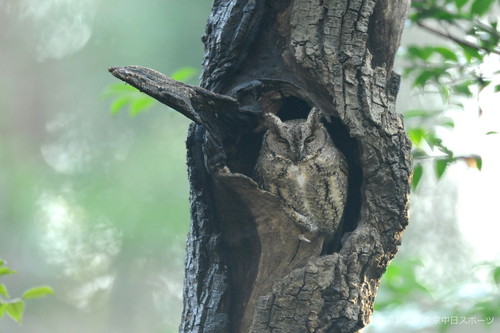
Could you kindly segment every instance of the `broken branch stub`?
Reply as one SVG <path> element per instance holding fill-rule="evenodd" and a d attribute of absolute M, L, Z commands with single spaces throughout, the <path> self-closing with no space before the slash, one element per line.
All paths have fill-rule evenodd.
<path fill-rule="evenodd" d="M 241 120 L 236 118 L 235 115 L 240 115 L 238 100 L 228 96 L 215 93 L 200 87 L 194 86 L 172 79 L 165 75 L 155 70 L 140 66 L 127 66 L 123 67 L 112 67 L 108 69 L 110 73 L 121 80 L 127 83 L 160 102 L 174 109 L 196 123 L 204 126 L 214 139 L 218 141 L 222 140 L 221 133 L 228 131 L 223 127 L 234 126 L 240 126 L 244 125 Z"/>

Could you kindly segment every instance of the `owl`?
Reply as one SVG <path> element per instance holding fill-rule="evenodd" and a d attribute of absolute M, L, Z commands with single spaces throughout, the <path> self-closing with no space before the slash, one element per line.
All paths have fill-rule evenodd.
<path fill-rule="evenodd" d="M 323 235 L 327 238 L 331 238 L 339 228 L 346 200 L 348 187 L 348 167 L 346 159 L 340 151 L 335 147 L 329 134 L 321 121 L 322 113 L 318 108 L 313 108 L 306 119 L 296 119 L 283 122 L 275 115 L 270 113 L 264 114 L 264 123 L 267 128 L 256 165 L 254 176 L 260 187 L 276 195 L 282 200 L 284 212 L 303 232 L 299 238 L 305 241 L 310 241 L 304 236 L 311 233 Z"/>

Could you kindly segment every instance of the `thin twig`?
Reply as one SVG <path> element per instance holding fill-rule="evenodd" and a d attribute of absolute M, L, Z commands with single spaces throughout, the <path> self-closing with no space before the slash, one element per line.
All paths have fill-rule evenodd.
<path fill-rule="evenodd" d="M 500 55 L 500 50 L 493 49 L 489 49 L 468 41 L 464 39 L 459 38 L 450 34 L 451 33 L 441 31 L 432 27 L 426 25 L 418 21 L 417 25 L 422 28 L 432 33 L 442 37 L 445 38 L 449 39 L 457 43 L 477 50 L 481 49 L 495 54 Z"/>

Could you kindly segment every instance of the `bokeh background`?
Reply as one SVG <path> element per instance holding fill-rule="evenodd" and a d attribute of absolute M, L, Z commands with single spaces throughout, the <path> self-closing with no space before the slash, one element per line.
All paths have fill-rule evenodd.
<path fill-rule="evenodd" d="M 157 104 L 145 112 L 131 116 L 126 106 L 113 113 L 109 111 L 113 101 L 108 88 L 118 82 L 106 71 L 109 66 L 142 65 L 170 75 L 185 67 L 197 73 L 188 83 L 196 84 L 203 55 L 201 38 L 211 5 L 209 0 L 150 0 L 144 1 L 118 0 L 0 0 L 0 257 L 19 273 L 0 278 L 14 298 L 35 285 L 51 285 L 56 295 L 29 301 L 22 326 L 6 317 L 0 319 L 0 333 L 147 332 L 169 333 L 177 331 L 182 307 L 184 245 L 189 224 L 188 191 L 184 143 L 189 122 L 176 112 Z M 426 172 L 412 197 L 411 222 L 400 253 L 382 285 L 373 322 L 366 332 L 437 332 L 445 326 L 454 333 L 498 329 L 495 322 L 485 325 L 486 315 L 495 318 L 496 312 L 473 311 L 481 303 L 500 308 L 499 289 L 491 275 L 500 260 L 500 210 L 498 190 L 500 186 L 499 136 L 484 133 L 500 130 L 498 103 L 492 91 L 485 91 L 477 99 L 465 101 L 464 110 L 452 110 L 445 116 L 454 118 L 455 128 L 442 130 L 441 134 L 458 154 L 480 154 L 484 165 L 481 171 L 461 161 L 451 165 L 439 182 L 432 172 Z M 398 110 L 437 107 L 439 98 L 421 94 L 404 83 L 399 98 Z M 414 29 L 407 29 L 403 44 L 416 41 L 431 42 L 434 38 Z M 477 319 L 475 323 L 443 325 L 446 318 L 466 316 Z M 498 71 L 498 59 L 488 58 L 486 72 Z M 479 105 L 484 112 L 480 118 L 477 112 Z"/>

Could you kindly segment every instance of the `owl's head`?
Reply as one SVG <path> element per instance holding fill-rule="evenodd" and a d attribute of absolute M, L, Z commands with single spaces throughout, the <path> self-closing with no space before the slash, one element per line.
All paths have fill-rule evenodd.
<path fill-rule="evenodd" d="M 318 108 L 313 108 L 306 119 L 296 119 L 283 122 L 275 115 L 270 113 L 264 114 L 265 125 L 268 129 L 264 137 L 263 149 L 279 158 L 289 160 L 295 163 L 312 158 L 319 154 L 324 146 L 331 144 L 331 139 L 326 129 L 321 121 L 322 113 Z"/>

